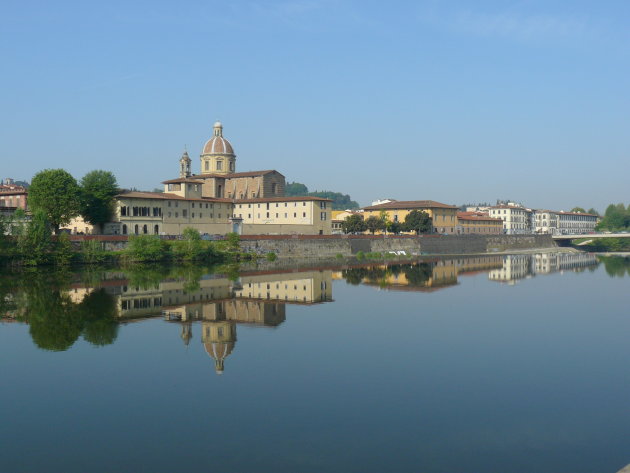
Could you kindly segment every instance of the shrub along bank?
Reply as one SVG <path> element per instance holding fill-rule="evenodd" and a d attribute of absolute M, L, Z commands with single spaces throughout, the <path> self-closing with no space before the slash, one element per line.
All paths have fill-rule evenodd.
<path fill-rule="evenodd" d="M 63 266 L 74 264 L 93 264 L 112 263 L 116 264 L 158 262 L 202 262 L 212 264 L 219 263 L 245 261 L 257 258 L 254 254 L 242 252 L 239 245 L 240 239 L 237 234 L 229 234 L 225 240 L 213 242 L 202 240 L 200 233 L 192 228 L 185 229 L 181 240 L 173 241 L 162 240 L 159 236 L 149 235 L 130 236 L 128 247 L 120 251 L 104 251 L 100 241 L 88 240 L 82 242 L 79 249 L 73 248 L 67 233 L 54 237 L 51 226 L 42 212 L 35 212 L 30 220 L 20 217 L 9 222 L 5 220 L 0 221 L 0 262 L 11 265 L 26 266 L 52 265 Z"/>

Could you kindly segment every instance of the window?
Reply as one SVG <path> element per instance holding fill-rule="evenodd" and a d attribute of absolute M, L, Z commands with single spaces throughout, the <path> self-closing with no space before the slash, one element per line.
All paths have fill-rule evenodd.
<path fill-rule="evenodd" d="M 294 212 L 294 218 L 298 217 L 297 216 L 297 213 Z"/>
<path fill-rule="evenodd" d="M 178 212 L 175 212 L 175 218 L 178 218 Z"/>
<path fill-rule="evenodd" d="M 195 204 L 193 201 L 192 206 L 192 208 L 195 208 Z"/>
<path fill-rule="evenodd" d="M 326 219 L 326 212 L 321 212 L 320 215 L 320 220 L 325 221 Z"/>
<path fill-rule="evenodd" d="M 269 218 L 270 214 L 269 212 L 266 212 L 266 218 Z"/>
<path fill-rule="evenodd" d="M 216 170 L 222 170 L 222 163 L 223 165 L 222 161 L 217 161 L 216 164 Z"/>
<path fill-rule="evenodd" d="M 182 216 L 185 217 L 187 217 L 187 211 L 185 208 L 182 212 Z"/>
<path fill-rule="evenodd" d="M 303 206 L 306 206 L 306 202 L 303 202 Z"/>
<path fill-rule="evenodd" d="M 194 218 L 195 217 L 195 213 L 193 212 L 192 211 L 191 218 Z"/>
<path fill-rule="evenodd" d="M 209 161 L 205 161 L 205 170 L 208 171 L 209 169 Z"/>
<path fill-rule="evenodd" d="M 306 217 L 306 212 L 303 212 L 303 217 Z"/>

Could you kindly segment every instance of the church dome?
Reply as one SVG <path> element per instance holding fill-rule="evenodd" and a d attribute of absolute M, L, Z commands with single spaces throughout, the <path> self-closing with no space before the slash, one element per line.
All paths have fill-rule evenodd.
<path fill-rule="evenodd" d="M 224 362 L 225 358 L 231 354 L 234 348 L 234 342 L 205 342 L 204 345 L 205 349 L 209 356 L 215 360 L 215 369 L 218 374 L 222 374 L 224 370 Z"/>
<path fill-rule="evenodd" d="M 202 153 L 202 155 L 210 154 L 229 155 L 234 155 L 234 151 L 232 146 L 230 142 L 223 137 L 223 127 L 221 122 L 217 121 L 213 127 L 214 132 L 212 138 L 207 141 L 204 146 Z"/>

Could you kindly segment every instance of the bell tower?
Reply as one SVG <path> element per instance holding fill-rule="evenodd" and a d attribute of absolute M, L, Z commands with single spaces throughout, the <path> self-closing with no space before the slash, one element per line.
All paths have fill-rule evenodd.
<path fill-rule="evenodd" d="M 191 176 L 191 160 L 188 155 L 187 151 L 185 151 L 180 159 L 180 178 L 187 178 Z"/>

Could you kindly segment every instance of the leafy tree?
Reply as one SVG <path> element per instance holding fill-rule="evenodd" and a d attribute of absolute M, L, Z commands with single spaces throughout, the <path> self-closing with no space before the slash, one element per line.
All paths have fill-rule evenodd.
<path fill-rule="evenodd" d="M 285 196 L 306 196 L 309 192 L 307 186 L 301 183 L 296 182 L 286 183 L 285 190 Z"/>
<path fill-rule="evenodd" d="M 342 222 L 341 226 L 344 233 L 362 233 L 368 229 L 364 220 L 360 215 L 355 214 L 349 216 Z"/>
<path fill-rule="evenodd" d="M 71 242 L 67 233 L 61 233 L 57 238 L 54 250 L 54 260 L 55 264 L 62 265 L 66 265 L 70 263 L 74 255 Z"/>
<path fill-rule="evenodd" d="M 392 221 L 391 223 L 390 221 L 387 230 L 392 233 L 394 234 L 398 234 L 404 231 L 403 224 L 397 221 Z"/>
<path fill-rule="evenodd" d="M 417 234 L 423 234 L 432 232 L 432 219 L 427 212 L 417 210 L 413 210 L 406 215 L 404 225 L 404 229 L 407 231 L 413 231 Z"/>
<path fill-rule="evenodd" d="M 385 225 L 384 221 L 380 218 L 375 216 L 370 216 L 365 222 L 367 228 L 373 235 L 376 231 L 380 230 L 384 230 L 385 229 Z"/>
<path fill-rule="evenodd" d="M 110 220 L 114 209 L 114 197 L 120 192 L 115 177 L 111 172 L 100 170 L 95 170 L 86 174 L 82 179 L 80 185 L 80 212 L 84 220 L 97 227 L 102 233 L 102 225 Z"/>
<path fill-rule="evenodd" d="M 331 191 L 319 191 L 309 192 L 307 186 L 297 182 L 288 183 L 285 187 L 285 196 L 310 196 L 332 199 L 332 206 L 333 210 L 341 210 L 359 208 L 359 204 L 355 201 L 353 201 L 349 195 Z"/>
<path fill-rule="evenodd" d="M 30 221 L 25 225 L 20 227 L 17 242 L 19 251 L 27 264 L 35 265 L 44 263 L 48 261 L 50 256 L 50 252 L 53 246 L 50 226 L 43 210 L 39 209 L 34 212 Z"/>
<path fill-rule="evenodd" d="M 592 208 L 591 208 L 586 212 L 593 215 L 599 215 L 599 213 L 596 209 Z"/>
<path fill-rule="evenodd" d="M 75 217 L 79 215 L 79 200 L 80 190 L 76 181 L 69 173 L 62 169 L 48 169 L 39 172 L 34 176 L 29 189 L 29 206 L 34 211 L 40 210 L 44 212 L 46 217 L 54 229 L 55 233 L 58 233 L 60 226 L 67 224 Z"/>
<path fill-rule="evenodd" d="M 165 259 L 169 256 L 167 244 L 156 235 L 130 235 L 128 246 L 125 252 L 132 261 L 141 262 L 160 261 Z"/>
<path fill-rule="evenodd" d="M 573 207 L 575 208 L 571 209 L 571 212 L 586 213 L 586 210 L 584 208 L 580 207 Z"/>

